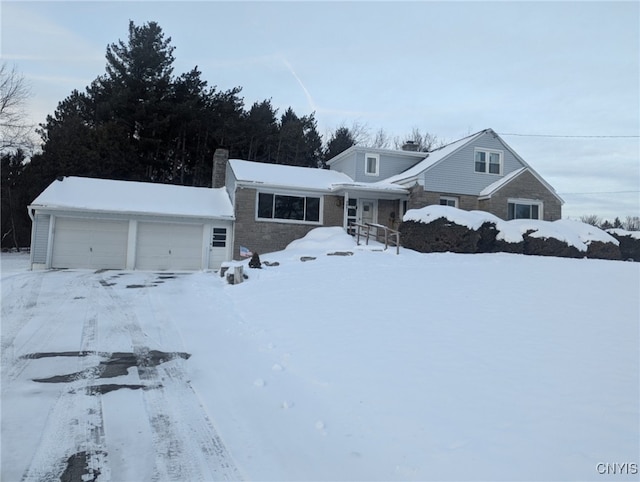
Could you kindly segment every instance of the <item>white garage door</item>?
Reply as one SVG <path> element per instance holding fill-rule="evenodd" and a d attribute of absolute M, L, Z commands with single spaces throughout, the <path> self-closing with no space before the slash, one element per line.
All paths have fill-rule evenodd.
<path fill-rule="evenodd" d="M 52 268 L 59 268 L 124 269 L 126 264 L 128 229 L 129 223 L 125 221 L 104 220 L 59 217 L 55 218 L 52 258 Z"/>
<path fill-rule="evenodd" d="M 186 224 L 138 222 L 136 257 L 136 269 L 147 270 L 198 270 L 202 268 L 202 261 L 203 225 Z"/>

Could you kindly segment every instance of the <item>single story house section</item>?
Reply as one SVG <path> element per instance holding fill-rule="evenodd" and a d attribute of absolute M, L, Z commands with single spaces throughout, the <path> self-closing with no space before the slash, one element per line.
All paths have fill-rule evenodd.
<path fill-rule="evenodd" d="M 235 159 L 226 161 L 219 157 L 219 163 L 213 171 L 225 170 L 225 185 L 234 208 L 234 258 L 239 258 L 241 246 L 254 252 L 263 253 L 284 249 L 291 241 L 302 237 L 315 228 L 321 226 L 341 226 L 347 228 L 355 222 L 368 222 L 377 223 L 381 218 L 390 223 L 398 217 L 398 201 L 407 198 L 408 190 L 400 186 L 385 182 L 373 183 L 357 182 L 347 175 L 339 171 L 262 163 Z"/>
<path fill-rule="evenodd" d="M 127 181 L 120 181 L 74 177 L 65 177 L 55 181 L 36 198 L 28 208 L 32 221 L 31 268 L 61 268 L 179 270 L 217 269 L 224 260 L 230 259 L 233 240 L 233 208 L 225 190 Z"/>

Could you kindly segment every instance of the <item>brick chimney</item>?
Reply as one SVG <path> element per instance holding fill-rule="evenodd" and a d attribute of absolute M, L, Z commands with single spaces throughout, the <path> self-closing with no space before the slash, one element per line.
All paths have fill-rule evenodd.
<path fill-rule="evenodd" d="M 402 150 L 404 151 L 417 152 L 419 148 L 419 144 L 412 140 L 407 140 L 402 146 Z"/>
<path fill-rule="evenodd" d="M 226 149 L 218 148 L 215 152 L 213 157 L 212 176 L 212 188 L 220 188 L 225 186 L 226 176 L 226 172 L 227 164 L 229 157 L 229 151 Z"/>

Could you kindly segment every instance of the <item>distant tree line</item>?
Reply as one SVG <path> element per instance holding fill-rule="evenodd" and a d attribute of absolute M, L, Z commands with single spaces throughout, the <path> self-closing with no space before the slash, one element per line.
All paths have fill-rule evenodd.
<path fill-rule="evenodd" d="M 32 127 L 20 121 L 26 117 L 19 108 L 28 94 L 23 79 L 3 65 L 0 74 L 0 125 L 3 143 L 0 147 L 2 202 L 1 231 L 3 247 L 29 246 L 31 223 L 25 207 L 55 179 L 61 176 L 79 176 L 203 186 L 210 186 L 213 154 L 218 147 L 228 148 L 231 157 L 261 162 L 323 168 L 327 160 L 355 144 L 368 143 L 371 147 L 398 148 L 402 143 L 399 138 L 392 140 L 381 128 L 372 139 L 365 126 L 355 124 L 350 128 L 342 126 L 329 134 L 326 145 L 318 132 L 315 114 L 299 115 L 290 107 L 280 114 L 268 98 L 246 109 L 239 86 L 223 92 L 203 80 L 197 66 L 185 73 L 174 75 L 174 48 L 157 23 L 149 22 L 139 26 L 130 21 L 127 40 L 107 45 L 105 73 L 99 76 L 83 91 L 73 90 L 36 131 L 42 141 L 36 153 L 27 133 Z M 436 138 L 416 129 L 411 133 L 423 151 L 436 145 Z"/>
<path fill-rule="evenodd" d="M 591 214 L 589 215 L 584 215 L 580 217 L 580 221 L 597 227 L 604 230 L 609 229 L 622 229 L 628 231 L 640 231 L 640 216 L 627 216 L 623 222 L 617 217 L 612 221 L 606 220 L 595 214 Z"/>

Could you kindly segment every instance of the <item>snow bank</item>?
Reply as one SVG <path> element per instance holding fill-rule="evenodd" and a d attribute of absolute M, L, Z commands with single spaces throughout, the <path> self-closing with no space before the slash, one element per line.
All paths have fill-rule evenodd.
<path fill-rule="evenodd" d="M 626 236 L 630 237 L 634 239 L 640 239 L 640 231 L 627 231 L 623 229 L 619 229 L 614 228 L 610 229 L 607 229 L 606 232 L 612 234 L 614 234 L 618 236 Z"/>
<path fill-rule="evenodd" d="M 467 211 L 447 206 L 431 205 L 423 208 L 410 210 L 403 216 L 403 221 L 411 221 L 429 223 L 443 217 L 459 225 L 465 226 L 473 230 L 479 229 L 485 222 L 494 223 L 499 232 L 496 239 L 511 243 L 518 243 L 523 241 L 523 235 L 529 231 L 529 236 L 543 239 L 552 238 L 565 242 L 581 251 L 586 252 L 592 242 L 610 243 L 618 246 L 620 242 L 606 232 L 594 226 L 577 221 L 567 220 L 548 221 L 523 219 L 505 221 L 490 213 L 482 211 Z"/>
<path fill-rule="evenodd" d="M 312 230 L 304 237 L 293 241 L 285 248 L 288 251 L 296 250 L 297 251 L 319 251 L 323 253 L 342 250 L 347 250 L 355 248 L 356 244 L 353 237 L 347 234 L 343 227 L 324 227 L 322 228 L 316 228 Z"/>

